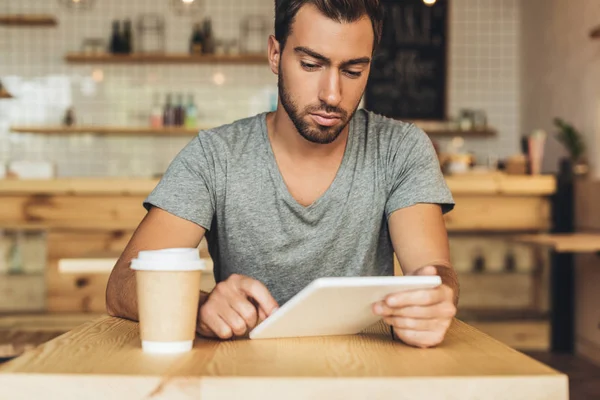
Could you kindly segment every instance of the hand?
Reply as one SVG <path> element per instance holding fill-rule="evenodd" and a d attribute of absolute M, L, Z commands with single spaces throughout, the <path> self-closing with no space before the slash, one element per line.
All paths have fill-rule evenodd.
<path fill-rule="evenodd" d="M 417 347 L 424 348 L 436 346 L 442 342 L 449 327 L 456 313 L 453 290 L 445 285 L 432 289 L 406 291 L 387 296 L 384 300 L 373 305 L 373 312 L 384 318 L 384 322 L 392 327 L 396 336 L 405 343 Z M 434 266 L 426 266 L 416 271 L 413 275 L 426 276 L 433 276 L 438 274 Z"/>
<path fill-rule="evenodd" d="M 205 302 L 200 305 L 198 314 L 197 331 L 203 337 L 217 337 L 221 339 L 228 339 L 243 336 L 275 311 L 278 305 L 266 287 L 260 282 L 248 277 L 234 274 L 224 281 L 217 284 Z"/>

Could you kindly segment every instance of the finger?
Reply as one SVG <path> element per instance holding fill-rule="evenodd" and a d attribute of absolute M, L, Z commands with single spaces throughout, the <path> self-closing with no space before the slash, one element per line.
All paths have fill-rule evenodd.
<path fill-rule="evenodd" d="M 257 325 L 258 321 L 258 315 L 256 306 L 245 297 L 243 296 L 237 296 L 231 304 L 231 306 L 244 321 L 248 330 L 253 329 Z"/>
<path fill-rule="evenodd" d="M 452 319 L 456 314 L 456 308 L 452 302 L 445 302 L 430 306 L 412 306 L 397 308 L 388 307 L 383 303 L 381 302 L 374 306 L 374 310 L 375 314 L 384 317 L 398 317 L 422 319 Z"/>
<path fill-rule="evenodd" d="M 258 311 L 258 323 L 260 323 L 266 319 L 267 317 L 265 313 L 262 309 L 263 308 L 259 308 Z"/>
<path fill-rule="evenodd" d="M 246 322 L 236 311 L 231 305 L 228 305 L 220 308 L 219 307 L 218 314 L 229 327 L 235 336 L 243 336 L 248 330 Z"/>
<path fill-rule="evenodd" d="M 428 266 L 422 267 L 412 273 L 408 274 L 410 275 L 415 276 L 433 276 L 438 275 L 436 267 L 429 265 Z"/>
<path fill-rule="evenodd" d="M 201 331 L 200 334 L 209 337 L 217 337 L 221 339 L 228 339 L 233 336 L 233 332 L 229 326 L 216 312 L 207 302 L 200 311 L 200 320 L 199 327 Z"/>
<path fill-rule="evenodd" d="M 265 285 L 258 281 L 251 278 L 246 278 L 242 280 L 240 289 L 248 296 L 255 300 L 258 304 L 261 309 L 265 312 L 266 316 L 270 316 L 278 307 L 277 301 L 273 298 L 268 289 Z"/>
<path fill-rule="evenodd" d="M 411 318 L 391 317 L 387 317 L 383 319 L 385 323 L 397 329 L 411 330 L 418 331 L 436 331 L 440 330 L 445 332 L 450 324 L 450 320 L 446 319 L 417 319 Z"/>
<path fill-rule="evenodd" d="M 446 332 L 419 331 L 407 329 L 398 329 L 394 328 L 394 332 L 398 338 L 407 344 L 413 346 L 421 348 L 427 348 L 436 346 L 442 343 Z"/>
<path fill-rule="evenodd" d="M 391 294 L 387 296 L 384 300 L 387 306 L 393 308 L 411 306 L 427 306 L 436 304 L 446 300 L 446 294 L 442 287 L 431 289 L 413 290 Z"/>

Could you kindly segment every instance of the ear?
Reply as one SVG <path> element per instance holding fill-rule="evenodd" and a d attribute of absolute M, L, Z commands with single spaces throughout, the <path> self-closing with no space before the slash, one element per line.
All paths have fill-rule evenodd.
<path fill-rule="evenodd" d="M 270 35 L 268 41 L 268 58 L 270 67 L 272 71 L 277 76 L 279 72 L 279 65 L 281 57 L 280 44 L 273 35 Z"/>

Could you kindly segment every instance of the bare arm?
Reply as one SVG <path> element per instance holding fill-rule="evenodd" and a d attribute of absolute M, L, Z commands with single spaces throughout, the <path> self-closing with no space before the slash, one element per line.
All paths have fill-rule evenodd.
<path fill-rule="evenodd" d="M 153 207 L 144 218 L 138 227 L 112 271 L 108 283 L 106 293 L 106 307 L 109 315 L 138 321 L 138 313 L 136 287 L 134 271 L 130 269 L 130 261 L 136 257 L 139 251 L 148 250 L 155 250 L 167 248 L 197 248 L 205 233 L 205 229 L 192 222 L 182 219 L 159 208 Z"/>
<path fill-rule="evenodd" d="M 459 289 L 456 273 L 451 265 L 447 234 L 440 206 L 432 204 L 420 204 L 396 211 L 392 214 L 389 221 L 390 236 L 398 259 L 405 275 L 440 275 L 443 284 L 437 288 L 402 292 L 387 296 L 384 300 L 375 304 L 373 309 L 374 313 L 383 317 L 385 322 L 391 326 L 396 336 L 406 343 L 418 347 L 432 347 L 441 343 L 455 315 Z"/>
<path fill-rule="evenodd" d="M 435 266 L 443 284 L 451 288 L 454 294 L 454 304 L 458 304 L 459 286 L 456 273 L 451 264 L 447 233 L 440 206 L 432 204 L 419 204 L 395 212 L 390 216 L 389 228 L 393 246 L 401 267 L 405 275 L 413 275 L 420 269 L 427 266 Z"/>

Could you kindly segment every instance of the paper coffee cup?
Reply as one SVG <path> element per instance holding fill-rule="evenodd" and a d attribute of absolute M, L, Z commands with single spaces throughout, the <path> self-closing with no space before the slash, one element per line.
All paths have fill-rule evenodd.
<path fill-rule="evenodd" d="M 136 271 L 136 279 L 140 332 L 143 351 L 158 353 L 175 353 L 188 351 L 192 349 L 194 340 L 200 291 L 201 274 L 205 267 L 205 263 L 200 259 L 198 250 L 194 248 L 176 248 L 169 249 L 139 252 L 137 259 L 132 259 L 131 268 Z"/>

